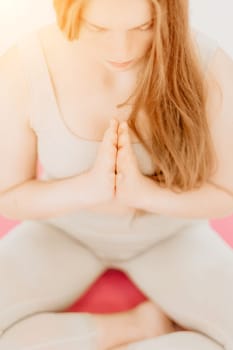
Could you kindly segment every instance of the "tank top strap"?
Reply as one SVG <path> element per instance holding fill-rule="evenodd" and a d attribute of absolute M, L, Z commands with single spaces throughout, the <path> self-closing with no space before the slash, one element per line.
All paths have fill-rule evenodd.
<path fill-rule="evenodd" d="M 195 43 L 197 44 L 196 46 L 198 51 L 199 57 L 200 57 L 204 72 L 205 73 L 207 72 L 209 64 L 210 64 L 211 60 L 216 52 L 216 51 L 220 46 L 219 42 L 214 38 L 196 28 L 193 29 Z"/>
<path fill-rule="evenodd" d="M 17 44 L 21 58 L 23 67 L 25 72 L 26 80 L 28 84 L 30 96 L 30 104 L 29 109 L 30 113 L 29 120 L 31 127 L 37 132 L 49 130 L 49 116 L 55 115 L 59 113 L 50 75 L 43 50 L 36 30 L 25 35 L 18 40 Z"/>

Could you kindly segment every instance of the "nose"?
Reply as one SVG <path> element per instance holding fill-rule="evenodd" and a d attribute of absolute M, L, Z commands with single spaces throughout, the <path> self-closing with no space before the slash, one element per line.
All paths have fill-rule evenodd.
<path fill-rule="evenodd" d="M 122 31 L 123 32 L 118 32 L 112 33 L 112 37 L 111 35 L 109 46 L 110 44 L 110 55 L 109 60 L 114 61 L 119 63 L 123 63 L 132 59 L 131 52 L 131 46 L 129 34 Z"/>

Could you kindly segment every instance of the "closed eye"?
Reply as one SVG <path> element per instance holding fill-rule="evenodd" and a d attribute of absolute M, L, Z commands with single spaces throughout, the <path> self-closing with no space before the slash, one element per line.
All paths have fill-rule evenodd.
<path fill-rule="evenodd" d="M 151 29 L 153 25 L 154 22 L 153 21 L 148 25 L 137 28 L 140 30 L 144 30 L 142 31 L 146 30 L 144 31 Z"/>
<path fill-rule="evenodd" d="M 85 21 L 90 29 L 97 32 L 105 32 L 110 30 L 107 28 L 96 26 L 92 24 L 85 20 Z M 145 25 L 137 27 L 130 29 L 128 30 L 140 30 L 145 31 L 151 29 L 154 23 L 154 20 L 150 21 L 150 22 L 145 24 Z"/>

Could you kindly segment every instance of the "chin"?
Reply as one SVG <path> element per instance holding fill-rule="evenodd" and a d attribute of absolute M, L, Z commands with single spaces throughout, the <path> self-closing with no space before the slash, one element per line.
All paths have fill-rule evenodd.
<path fill-rule="evenodd" d="M 106 64 L 107 67 L 109 71 L 114 72 L 124 72 L 132 70 L 132 67 L 125 68 L 121 68 L 113 67 L 109 65 Z"/>

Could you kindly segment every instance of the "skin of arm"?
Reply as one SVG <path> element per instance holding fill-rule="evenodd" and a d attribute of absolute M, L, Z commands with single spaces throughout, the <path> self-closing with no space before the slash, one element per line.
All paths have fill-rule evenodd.
<path fill-rule="evenodd" d="M 208 90 L 207 113 L 209 120 L 210 129 L 217 160 L 217 169 L 212 177 L 209 178 L 200 188 L 196 188 L 188 191 L 178 193 L 160 186 L 148 176 L 146 176 L 139 171 L 130 143 L 127 126 L 122 123 L 118 140 L 121 147 L 119 154 L 118 164 L 118 168 L 120 175 L 118 183 L 117 197 L 126 204 L 142 210 L 158 214 L 176 217 L 195 218 L 204 218 L 208 219 L 217 218 L 221 218 L 233 214 L 233 160 L 231 152 L 233 148 L 233 97 L 232 93 L 233 89 L 233 60 L 219 47 L 208 69 L 207 76 Z M 222 92 L 222 99 L 219 98 L 219 90 L 212 82 L 212 78 L 216 81 Z"/>
<path fill-rule="evenodd" d="M 149 178 L 145 178 L 141 185 L 141 190 L 140 203 L 138 203 L 138 207 L 143 210 L 154 213 L 158 213 L 172 217 L 176 217 L 204 219 L 209 219 L 221 218 L 233 214 L 233 193 L 231 194 L 211 184 L 207 183 L 198 189 L 180 193 L 177 193 L 167 189 L 159 187 L 154 181 Z"/>
<path fill-rule="evenodd" d="M 91 169 L 85 171 L 77 175 L 60 179 L 54 179 L 48 180 L 33 178 L 22 182 L 0 192 L 0 213 L 9 218 L 18 220 L 31 219 L 35 220 L 62 216 L 66 214 L 74 213 L 81 209 L 85 209 L 90 207 L 111 201 L 114 197 L 115 177 L 114 169 L 115 167 L 116 149 L 115 145 L 116 139 L 116 130 L 117 124 L 111 123 L 104 135 L 101 145 L 99 146 L 95 162 Z M 6 174 L 9 175 L 8 169 Z M 10 176 L 6 176 L 7 180 Z"/>
<path fill-rule="evenodd" d="M 1 166 L 0 177 L 0 214 L 10 219 L 16 220 L 45 219 L 70 213 L 107 201 L 114 196 L 114 175 L 113 167 L 115 159 L 115 140 L 113 136 L 116 126 L 109 126 L 98 149 L 97 156 L 92 168 L 80 174 L 64 178 L 48 179 L 38 179 L 37 175 L 38 155 L 38 146 L 36 128 L 31 127 L 30 118 L 30 95 L 18 49 L 15 44 L 0 57 L 0 162 Z"/>
<path fill-rule="evenodd" d="M 37 178 L 36 174 L 37 154 L 36 137 L 28 122 L 29 108 L 29 93 L 17 46 L 13 46 L 0 58 L 0 162 L 1 166 L 0 177 L 0 214 L 10 219 L 16 220 L 33 219 L 44 219 L 52 216 L 64 214 L 84 207 L 87 199 L 84 195 L 84 190 L 86 182 L 86 177 L 85 173 L 73 177 L 51 181 L 42 181 Z M 91 187 L 89 183 L 88 188 Z"/>
<path fill-rule="evenodd" d="M 50 217 L 54 217 L 73 212 L 86 207 L 86 190 L 87 186 L 85 172 L 77 176 L 59 180 L 43 181 L 35 179 L 26 182 L 17 186 L 15 186 L 9 190 L 0 194 L 0 213 L 6 217 L 15 220 L 46 219 Z M 76 189 L 78 196 L 74 194 L 74 188 Z"/>

